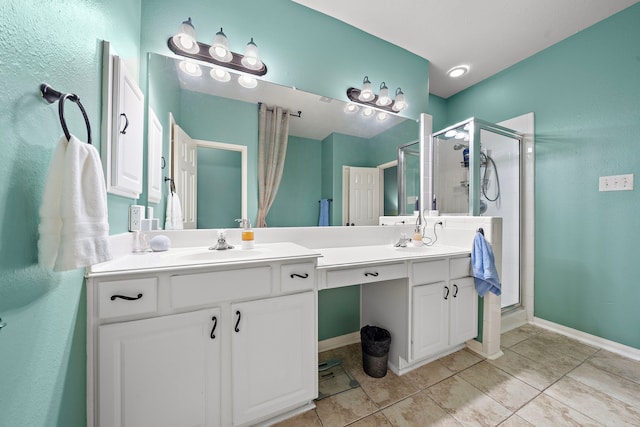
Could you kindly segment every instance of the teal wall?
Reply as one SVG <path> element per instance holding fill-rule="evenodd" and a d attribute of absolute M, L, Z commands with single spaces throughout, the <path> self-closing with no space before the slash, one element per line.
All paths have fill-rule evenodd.
<path fill-rule="evenodd" d="M 197 229 L 226 228 L 237 228 L 239 223 L 234 220 L 241 218 L 242 200 L 241 184 L 242 172 L 242 152 L 206 147 L 197 147 L 197 192 L 198 196 L 197 211 Z"/>
<path fill-rule="evenodd" d="M 3 133 L 3 150 L 0 160 L 0 316 L 8 325 L 0 333 L 0 425 L 15 427 L 59 426 L 78 427 L 85 426 L 86 362 L 86 312 L 82 270 L 54 274 L 37 266 L 37 237 L 38 211 L 51 155 L 62 133 L 58 117 L 57 105 L 48 105 L 39 95 L 39 85 L 45 81 L 58 90 L 79 94 L 93 127 L 92 140 L 100 148 L 101 98 L 101 39 L 110 39 L 120 55 L 137 60 L 139 56 L 140 0 L 87 0 L 81 1 L 39 0 L 3 0 L 0 4 L 0 85 L 3 89 L 0 104 L 0 127 Z M 110 195 L 109 202 L 111 232 L 122 232 L 127 210 L 117 211 L 131 201 Z M 70 131 L 82 139 L 86 138 L 85 127 L 78 109 L 71 103 L 66 103 L 65 113 Z"/>
<path fill-rule="evenodd" d="M 640 150 L 637 145 L 640 132 L 640 3 L 533 56 L 449 99 L 447 112 L 449 124 L 474 116 L 496 123 L 528 112 L 535 112 L 535 316 L 556 323 L 640 349 L 640 288 L 637 284 L 640 276 L 640 251 L 637 239 L 640 234 L 638 184 L 634 191 L 598 192 L 598 176 L 632 173 L 640 177 Z"/>
<path fill-rule="evenodd" d="M 384 79 L 391 88 L 402 86 L 410 104 L 409 115 L 416 116 L 427 107 L 428 62 L 402 49 L 287 0 L 219 2 L 152 0 L 4 0 L 0 4 L 0 85 L 4 88 L 0 108 L 0 124 L 5 144 L 0 161 L 0 224 L 0 317 L 9 324 L 0 334 L 0 425 L 15 427 L 61 426 L 74 427 L 86 425 L 86 312 L 82 270 L 54 274 L 37 267 L 37 214 L 50 158 L 61 133 L 56 107 L 43 102 L 39 94 L 39 84 L 46 81 L 59 90 L 78 93 L 92 123 L 94 144 L 100 148 L 102 53 L 100 40 L 109 40 L 119 55 L 140 65 L 141 86 L 147 95 L 155 96 L 159 103 L 154 108 L 163 124 L 166 156 L 168 148 L 168 112 L 172 111 L 183 119 L 182 106 L 191 104 L 172 105 L 170 93 L 176 86 L 147 88 L 147 52 L 169 53 L 165 42 L 187 16 L 193 16 L 201 41 L 209 41 L 220 26 L 224 27 L 234 50 L 242 50 L 250 37 L 255 37 L 269 70 L 268 80 L 344 100 L 346 87 L 360 84 L 365 73 L 375 82 Z M 147 200 L 144 195 L 138 201 L 108 194 L 110 234 L 126 232 L 128 205 Z M 65 111 L 70 129 L 81 138 L 85 138 L 84 124 L 77 110 L 70 104 Z M 163 218 L 164 206 L 163 201 L 156 207 L 157 217 Z M 257 141 L 257 127 L 251 138 Z"/>

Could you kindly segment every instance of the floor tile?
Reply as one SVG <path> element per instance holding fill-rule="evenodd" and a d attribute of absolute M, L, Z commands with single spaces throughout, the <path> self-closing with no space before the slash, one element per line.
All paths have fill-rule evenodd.
<path fill-rule="evenodd" d="M 487 362 L 483 361 L 459 373 L 458 375 L 505 407 L 513 411 L 518 409 L 538 395 L 540 393 L 537 389 L 495 367 Z"/>
<path fill-rule="evenodd" d="M 501 346 L 508 348 L 528 338 L 541 332 L 541 329 L 532 325 L 527 324 L 511 330 L 502 334 L 501 335 Z"/>
<path fill-rule="evenodd" d="M 421 390 L 412 380 L 405 375 L 401 376 L 396 376 L 393 372 L 388 371 L 386 376 L 382 378 L 373 378 L 366 375 L 359 380 L 361 387 L 373 402 L 375 402 L 378 408 L 382 408 L 399 401 Z"/>
<path fill-rule="evenodd" d="M 437 360 L 410 371 L 405 375 L 417 384 L 418 387 L 422 389 L 426 388 L 443 380 L 455 374 L 456 373 L 443 365 L 441 361 Z"/>
<path fill-rule="evenodd" d="M 324 427 L 344 426 L 377 411 L 378 409 L 361 388 L 356 388 L 321 400 L 316 402 L 316 411 Z"/>
<path fill-rule="evenodd" d="M 603 392 L 621 401 L 640 409 L 640 384 L 598 368 L 591 364 L 585 363 L 569 373 L 567 376 L 574 379 L 595 389 Z"/>
<path fill-rule="evenodd" d="M 535 426 L 517 415 L 513 415 L 510 417 L 505 421 L 498 426 L 500 427 L 535 427 Z"/>
<path fill-rule="evenodd" d="M 508 349 L 504 349 L 503 354 L 500 358 L 493 360 L 488 360 L 487 362 L 535 388 L 541 391 L 548 387 L 563 376 L 567 372 L 571 370 L 571 367 L 567 367 L 565 371 L 557 369 L 551 368 L 537 360 L 532 360 Z"/>
<path fill-rule="evenodd" d="M 603 350 L 600 350 L 588 359 L 587 363 L 591 364 L 599 368 L 612 373 L 618 375 L 640 384 L 640 362 Z"/>
<path fill-rule="evenodd" d="M 517 412 L 517 416 L 535 426 L 547 426 L 551 427 L 560 426 L 572 426 L 581 427 L 600 426 L 597 422 L 576 410 L 572 409 L 561 402 L 544 394 L 541 394 Z"/>
<path fill-rule="evenodd" d="M 512 346 L 509 350 L 513 351 L 530 359 L 538 361 L 546 366 L 560 371 L 564 374 L 577 366 L 589 356 L 581 357 L 577 357 L 573 354 L 564 350 L 561 344 L 551 342 L 549 339 L 537 335 Z"/>
<path fill-rule="evenodd" d="M 460 422 L 466 425 L 495 426 L 499 424 L 510 416 L 512 412 L 495 401 L 467 382 L 456 375 L 445 380 L 427 389 L 428 396 Z"/>
<path fill-rule="evenodd" d="M 438 360 L 449 369 L 454 372 L 458 372 L 467 368 L 483 360 L 483 359 L 471 352 L 465 349 L 462 349 Z"/>
<path fill-rule="evenodd" d="M 599 349 L 576 340 L 544 329 L 541 333 L 532 338 L 532 340 L 539 340 L 542 348 L 546 350 L 550 349 L 556 353 L 565 354 L 580 360 L 584 360 L 596 353 Z"/>
<path fill-rule="evenodd" d="M 460 426 L 461 424 L 433 401 L 425 392 L 420 392 L 397 403 L 383 410 L 384 415 L 390 420 L 393 426 L 400 427 L 429 426 Z"/>
<path fill-rule="evenodd" d="M 569 377 L 564 377 L 544 392 L 546 394 L 560 401 L 574 409 L 605 425 L 620 426 L 636 426 L 640 425 L 640 409 L 632 406 L 614 398 L 601 391 L 586 385 Z"/>
<path fill-rule="evenodd" d="M 322 425 L 315 410 L 311 410 L 304 413 L 279 423 L 275 424 L 274 427 L 298 427 L 302 426 L 309 427 L 322 427 Z"/>
<path fill-rule="evenodd" d="M 354 423 L 349 425 L 349 427 L 394 427 L 385 416 L 381 412 L 377 412 L 362 419 Z"/>

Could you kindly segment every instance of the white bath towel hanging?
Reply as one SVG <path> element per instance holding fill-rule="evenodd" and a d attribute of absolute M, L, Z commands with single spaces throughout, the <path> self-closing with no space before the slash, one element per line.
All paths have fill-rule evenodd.
<path fill-rule="evenodd" d="M 170 191 L 167 198 L 166 216 L 165 225 L 165 230 L 175 229 L 173 230 L 183 229 L 183 221 L 181 205 L 180 199 L 177 193 Z"/>
<path fill-rule="evenodd" d="M 63 136 L 56 147 L 50 164 L 40 209 L 39 238 L 38 245 L 40 265 L 57 271 L 70 270 L 89 266 L 112 259 L 109 238 L 109 232 L 106 191 L 102 166 L 98 153 L 94 146 L 84 143 L 72 135 L 69 141 Z"/>

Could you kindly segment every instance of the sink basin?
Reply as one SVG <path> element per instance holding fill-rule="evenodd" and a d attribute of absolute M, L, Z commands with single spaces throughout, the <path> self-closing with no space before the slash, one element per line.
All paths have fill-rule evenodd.
<path fill-rule="evenodd" d="M 227 262 L 237 260 L 242 260 L 257 257 L 264 257 L 269 251 L 263 248 L 257 249 L 245 250 L 235 247 L 234 249 L 220 250 L 210 250 L 206 248 L 191 249 L 182 253 L 168 253 L 167 256 L 169 256 L 173 259 L 190 263 L 204 263 Z"/>
<path fill-rule="evenodd" d="M 408 246 L 406 247 L 396 247 L 394 248 L 398 251 L 405 252 L 423 252 L 431 249 L 431 247 L 427 246 L 422 246 L 418 247 L 412 246 Z"/>

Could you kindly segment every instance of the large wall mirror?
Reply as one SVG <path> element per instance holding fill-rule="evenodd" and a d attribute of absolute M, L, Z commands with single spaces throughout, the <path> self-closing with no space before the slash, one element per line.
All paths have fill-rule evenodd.
<path fill-rule="evenodd" d="M 343 166 L 376 168 L 397 160 L 397 148 L 417 140 L 420 125 L 414 120 L 392 114 L 381 117 L 375 109 L 371 115 L 363 114 L 363 108 L 353 112 L 348 111 L 346 102 L 259 80 L 254 88 L 242 87 L 232 73 L 228 82 L 215 81 L 207 67 L 200 65 L 200 70 L 190 74 L 180 59 L 152 53 L 148 55 L 149 104 L 167 130 L 170 126 L 168 117 L 171 113 L 182 130 L 198 143 L 197 156 L 202 174 L 198 172 L 196 227 L 201 228 L 222 228 L 237 227 L 234 219 L 240 217 L 242 163 L 236 153 L 206 153 L 207 145 L 228 144 L 247 147 L 247 185 L 245 205 L 250 219 L 254 221 L 257 210 L 258 103 L 264 103 L 270 108 L 277 106 L 290 110 L 288 147 L 281 185 L 267 218 L 269 227 L 314 226 L 318 224 L 320 199 L 331 199 L 330 225 L 342 225 Z M 386 168 L 381 178 L 385 184 L 380 191 L 386 201 L 380 214 L 398 214 L 397 198 L 385 196 L 397 191 L 397 178 L 383 178 L 397 173 Z M 173 149 L 170 144 L 172 132 L 165 132 L 163 151 L 166 157 Z M 166 168 L 163 175 L 172 173 Z"/>

